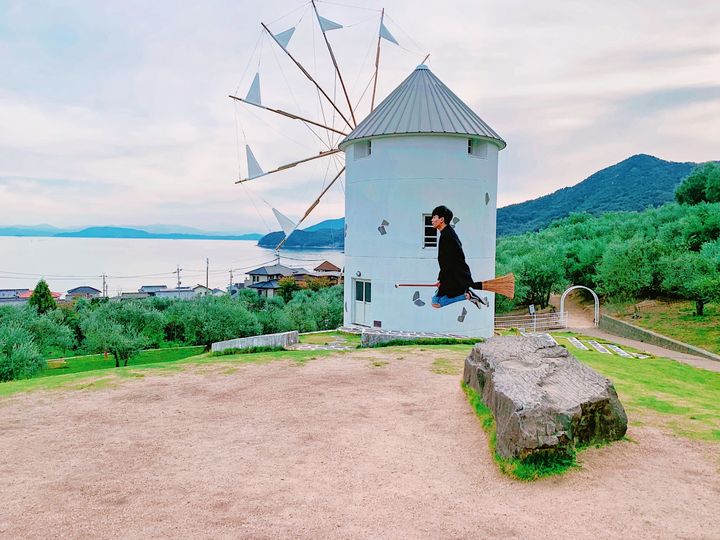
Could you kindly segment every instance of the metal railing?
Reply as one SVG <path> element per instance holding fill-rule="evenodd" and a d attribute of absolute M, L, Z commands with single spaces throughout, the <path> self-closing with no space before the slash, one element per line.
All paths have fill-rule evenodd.
<path fill-rule="evenodd" d="M 556 312 L 554 313 L 544 313 L 532 315 L 521 315 L 495 316 L 495 330 L 506 330 L 511 328 L 522 329 L 533 332 L 547 330 L 567 328 L 567 313 Z"/>

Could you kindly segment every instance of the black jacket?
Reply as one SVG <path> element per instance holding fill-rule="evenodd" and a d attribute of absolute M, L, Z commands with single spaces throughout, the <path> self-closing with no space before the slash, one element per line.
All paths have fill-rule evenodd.
<path fill-rule="evenodd" d="M 451 298 L 463 294 L 473 283 L 470 270 L 465 260 L 465 257 L 460 240 L 452 227 L 448 225 L 440 232 L 440 236 L 438 244 L 438 261 L 440 268 L 438 279 L 440 286 L 438 290 L 438 296 L 446 296 Z"/>

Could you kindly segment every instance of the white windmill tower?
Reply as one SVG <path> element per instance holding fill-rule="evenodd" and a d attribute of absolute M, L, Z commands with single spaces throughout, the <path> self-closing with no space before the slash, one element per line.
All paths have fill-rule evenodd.
<path fill-rule="evenodd" d="M 479 310 L 468 302 L 457 303 L 441 309 L 431 309 L 430 301 L 434 288 L 397 288 L 394 284 L 433 281 L 438 272 L 436 231 L 429 224 L 433 207 L 444 204 L 454 212 L 453 225 L 461 238 L 467 261 L 477 281 L 495 278 L 495 250 L 498 152 L 507 144 L 424 65 L 420 66 L 338 145 L 345 153 L 346 178 L 345 305 L 344 323 L 378 327 L 393 330 L 451 333 L 476 337 L 492 336 L 494 321 L 494 293 L 482 292 L 489 305 Z"/>
<path fill-rule="evenodd" d="M 259 71 L 255 76 L 245 99 L 231 94 L 230 98 L 303 123 L 309 130 L 326 130 L 329 143 L 317 154 L 265 172 L 247 145 L 248 176 L 235 182 L 242 183 L 324 157 L 345 156 L 345 162 L 297 222 L 272 209 L 288 238 L 317 206 L 324 195 L 344 173 L 346 213 L 344 323 L 398 330 L 440 332 L 480 337 L 493 335 L 494 298 L 491 292 L 482 292 L 488 305 L 480 310 L 465 301 L 438 310 L 430 307 L 431 288 L 395 288 L 397 283 L 433 281 L 438 272 L 436 231 L 429 226 L 431 209 L 443 203 L 455 212 L 454 225 L 458 231 L 475 280 L 494 279 L 498 152 L 507 144 L 423 64 L 375 108 L 381 40 L 400 45 L 384 24 L 385 11 L 380 11 L 374 73 L 365 89 L 372 87 L 369 115 L 358 124 L 358 107 L 350 97 L 327 34 L 344 26 L 319 15 L 314 0 L 309 4 L 322 34 L 346 105 L 336 101 L 287 47 L 297 27 L 274 33 L 263 23 L 263 30 L 314 87 L 320 102 L 331 105 L 332 123 L 323 112 L 323 121 L 264 105 L 261 100 Z M 284 239 L 276 248 L 278 255 Z"/>

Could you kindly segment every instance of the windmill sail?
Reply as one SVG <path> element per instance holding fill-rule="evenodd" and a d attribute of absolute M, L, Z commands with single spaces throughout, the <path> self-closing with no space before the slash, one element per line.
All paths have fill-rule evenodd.
<path fill-rule="evenodd" d="M 256 178 L 265 174 L 256 159 L 252 151 L 248 145 L 246 145 L 246 154 L 248 169 L 248 179 Z"/>
<path fill-rule="evenodd" d="M 325 32 L 337 29 L 343 28 L 344 27 L 340 24 L 318 15 L 318 19 L 322 30 Z"/>
<path fill-rule="evenodd" d="M 257 105 L 261 105 L 260 81 L 259 71 L 255 76 L 252 83 L 245 100 L 249 102 Z"/>
<path fill-rule="evenodd" d="M 272 210 L 277 220 L 285 234 L 287 239 L 295 230 L 297 228 L 297 224 L 273 207 Z"/>
<path fill-rule="evenodd" d="M 293 35 L 295 31 L 295 27 L 292 27 L 287 30 L 275 35 L 274 36 L 277 41 L 283 48 L 287 48 L 289 42 Z"/>
<path fill-rule="evenodd" d="M 384 23 L 385 22 L 381 22 L 380 29 L 380 37 L 385 39 L 397 45 L 400 45 L 397 41 L 387 28 Z"/>

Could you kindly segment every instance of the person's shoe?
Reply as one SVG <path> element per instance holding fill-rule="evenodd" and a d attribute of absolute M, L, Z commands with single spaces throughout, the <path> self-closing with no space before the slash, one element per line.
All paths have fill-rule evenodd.
<path fill-rule="evenodd" d="M 475 305 L 479 310 L 483 304 L 489 308 L 489 302 L 485 299 L 484 299 L 479 296 L 473 291 L 468 288 L 465 294 L 466 299 Z"/>

